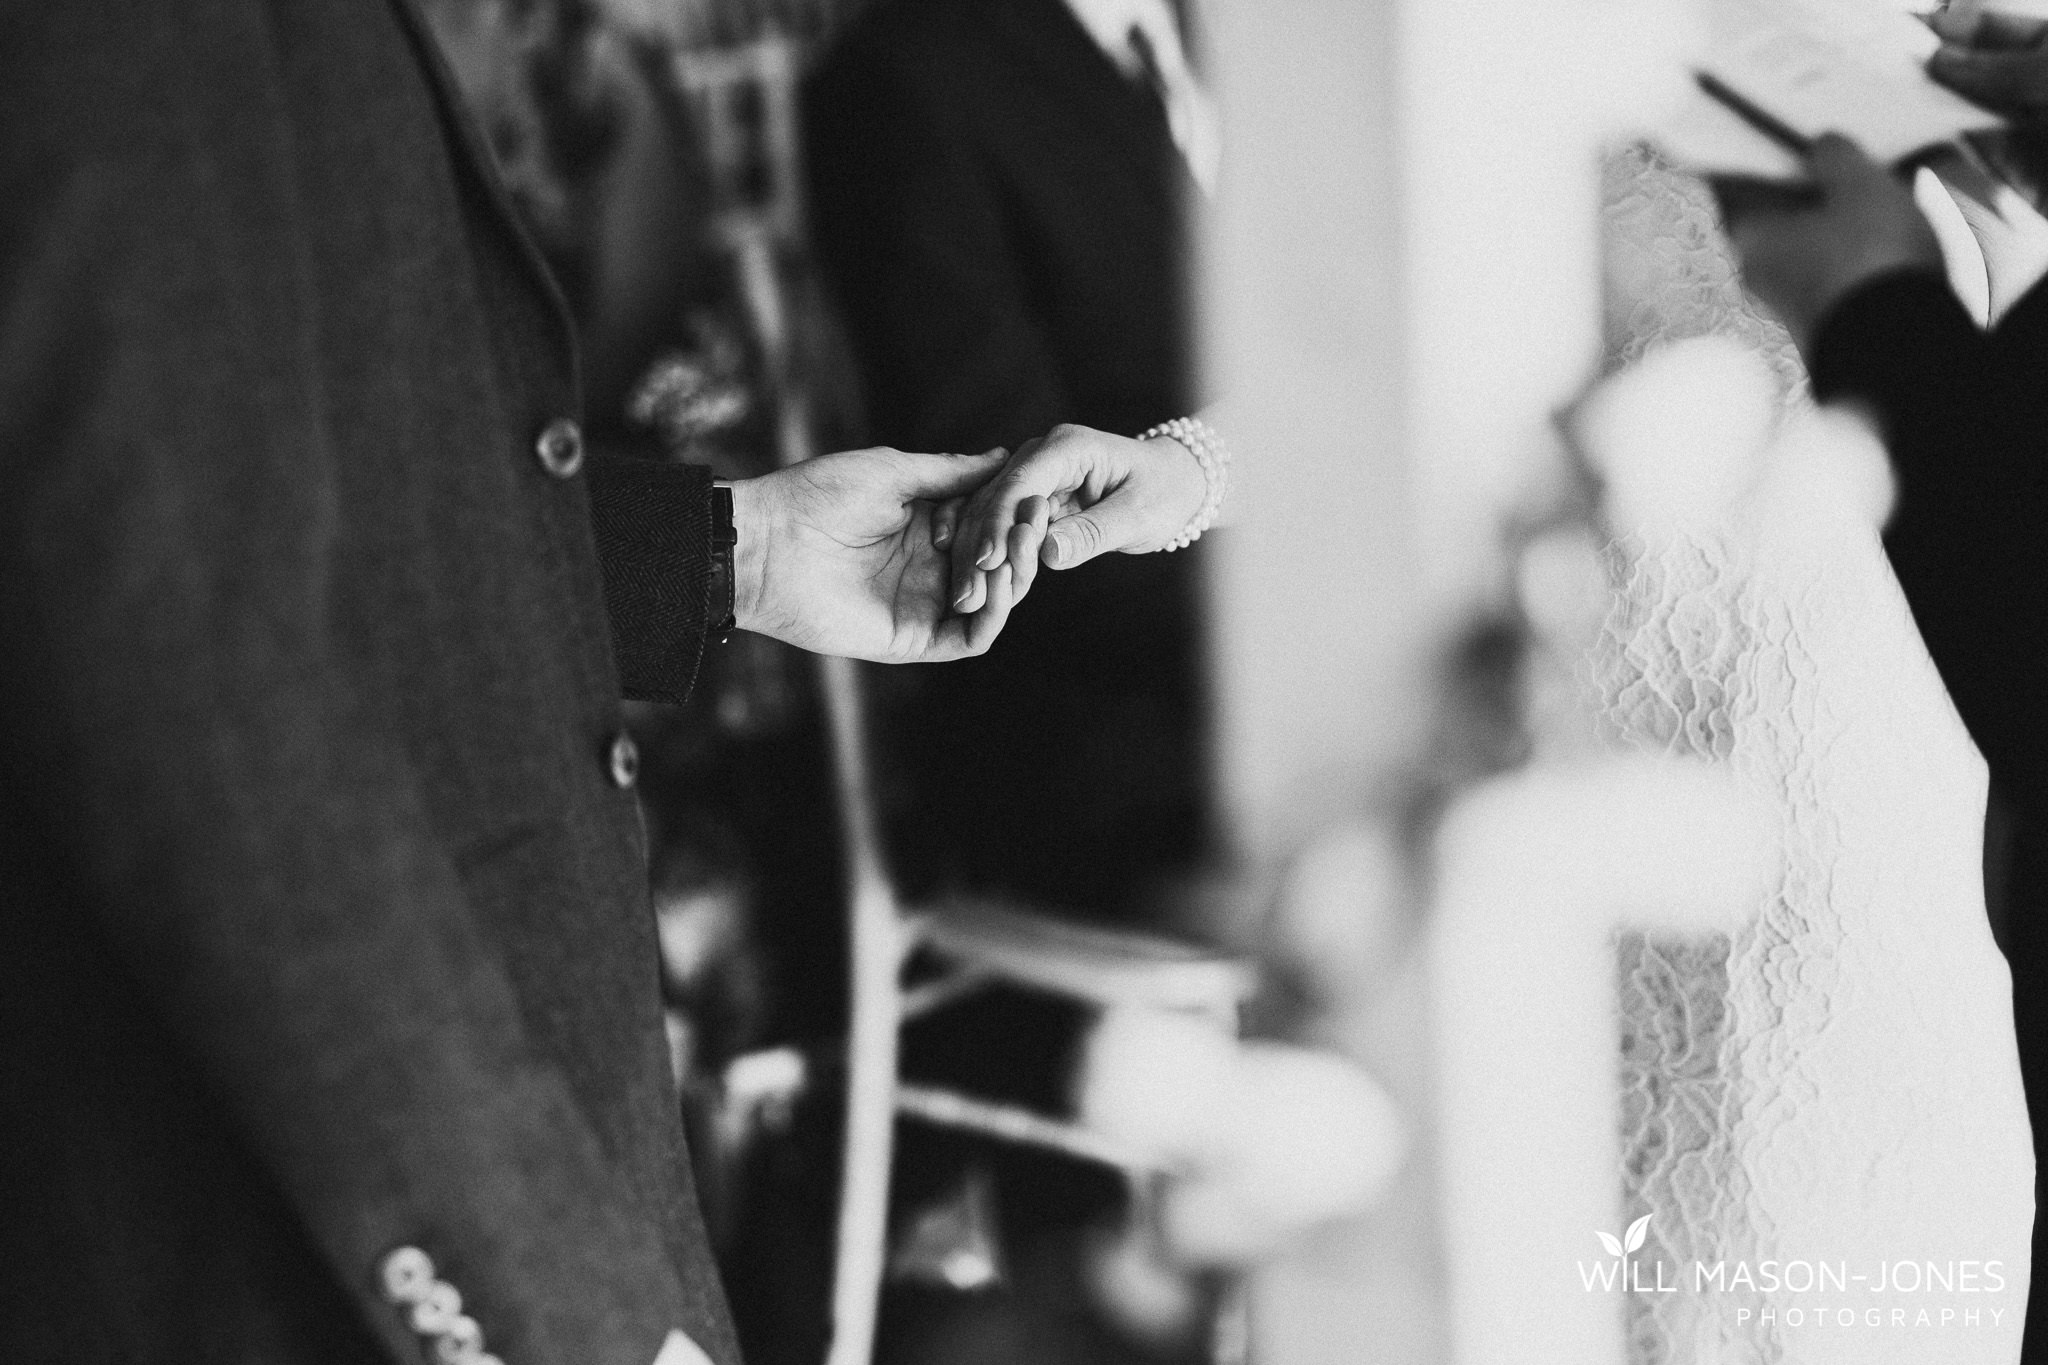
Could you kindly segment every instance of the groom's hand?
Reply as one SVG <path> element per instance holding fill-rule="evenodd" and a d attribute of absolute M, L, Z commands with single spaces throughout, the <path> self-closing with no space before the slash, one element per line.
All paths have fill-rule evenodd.
<path fill-rule="evenodd" d="M 975 491 L 1003 466 L 1006 453 L 998 449 L 979 456 L 916 454 L 880 448 L 829 455 L 733 485 L 735 531 L 735 615 L 737 625 L 817 653 L 896 663 L 944 661 L 984 653 L 1000 631 L 1023 588 L 1009 570 L 989 575 L 988 589 L 978 611 L 952 611 L 948 559 L 933 519 L 938 507 Z"/>

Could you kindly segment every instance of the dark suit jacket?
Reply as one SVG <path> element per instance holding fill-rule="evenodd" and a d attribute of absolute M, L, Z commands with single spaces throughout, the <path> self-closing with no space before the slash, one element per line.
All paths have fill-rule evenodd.
<path fill-rule="evenodd" d="M 1895 273 L 1861 289 L 1831 312 L 1816 336 L 1812 374 L 1817 397 L 1863 401 L 1876 413 L 1899 481 L 1896 511 L 1885 533 L 1887 550 L 1943 679 L 2006 796 L 2025 809 L 2048 812 L 2048 714 L 2026 684 L 2048 652 L 2048 430 L 2048 289 L 2035 288 L 1987 334 L 1976 327 L 1937 274 Z"/>
<path fill-rule="evenodd" d="M 2009 842 L 1994 837 L 1986 855 L 1994 921 L 2012 972 L 2016 1035 L 2035 1136 L 2037 1183 L 2048 1170 L 2048 707 L 2041 684 L 2048 647 L 2048 287 L 2033 288 L 1988 334 L 1977 328 L 1936 273 L 1897 273 L 1864 286 L 1832 310 L 1815 336 L 1811 372 L 1818 397 L 1867 404 L 1883 429 L 1897 479 L 1897 506 L 1885 535 L 1886 548 L 1930 653 L 1991 772 L 1993 799 L 2010 818 Z M 2025 1361 L 2048 1362 L 2048 1235 L 2037 1216 Z"/>
<path fill-rule="evenodd" d="M 693 1200 L 664 1049 L 638 811 L 610 772 L 621 690 L 672 698 L 689 686 L 705 612 L 707 485 L 698 471 L 598 464 L 559 478 L 535 459 L 535 433 L 579 407 L 572 340 L 553 288 L 509 216 L 413 13 L 394 0 L 11 0 L 0 7 L 0 1358 L 10 1362 L 414 1362 L 422 1346 L 377 1290 L 378 1261 L 400 1244 L 422 1246 L 511 1365 L 647 1365 L 674 1327 L 729 1363 L 732 1340 Z"/>
<path fill-rule="evenodd" d="M 1191 410 L 1184 201 L 1196 192 L 1168 131 L 1162 103 L 1146 85 L 1125 81 L 1060 0 L 880 0 L 835 45 L 804 92 L 805 134 L 816 247 L 838 296 L 862 370 L 874 438 L 913 449 L 977 449 L 1018 443 L 1067 421 L 1130 434 Z"/>

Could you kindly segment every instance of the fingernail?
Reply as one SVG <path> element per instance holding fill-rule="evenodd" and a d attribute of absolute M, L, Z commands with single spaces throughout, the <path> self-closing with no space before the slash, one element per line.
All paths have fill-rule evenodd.
<path fill-rule="evenodd" d="M 953 596 L 952 605 L 956 611 L 964 611 L 973 594 L 973 587 L 970 583 L 961 587 Z"/>
<path fill-rule="evenodd" d="M 1048 540 L 1052 563 L 1056 566 L 1066 563 L 1069 552 L 1069 544 L 1063 533 L 1055 531 L 1049 535 Z"/>
<path fill-rule="evenodd" d="M 994 567 L 998 559 L 999 547 L 993 539 L 985 542 L 983 547 L 975 562 L 977 567 L 986 570 Z"/>
<path fill-rule="evenodd" d="M 945 548 L 953 541 L 953 530 L 941 527 L 934 536 L 934 543 L 937 548 Z"/>

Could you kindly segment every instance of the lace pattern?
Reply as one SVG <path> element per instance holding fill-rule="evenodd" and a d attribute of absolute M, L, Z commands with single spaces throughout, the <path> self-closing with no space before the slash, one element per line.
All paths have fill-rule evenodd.
<path fill-rule="evenodd" d="M 1892 1255 L 2003 1257 L 2011 1278 L 2025 1253 L 2028 1157 L 2001 963 L 1989 947 L 1975 860 L 1983 772 L 1928 663 L 1868 519 L 1841 510 L 1855 482 L 1812 451 L 1779 451 L 1772 495 L 1716 526 L 1618 539 L 1606 551 L 1613 606 L 1580 677 L 1607 745 L 1725 764 L 1778 810 L 1785 858 L 1779 882 L 1744 928 L 1730 935 L 1619 934 L 1616 957 L 1624 1218 L 1654 1214 L 1643 1256 L 1681 1265 L 1798 1255 L 1872 1261 Z M 1606 164 L 1607 366 L 1618 371 L 1670 340 L 1729 336 L 1761 355 L 1777 380 L 1786 425 L 1812 410 L 1802 370 L 1784 332 L 1743 297 L 1705 189 L 1635 149 Z M 1630 1365 L 2010 1359 L 2025 1291 L 2021 1273 L 1998 1335 L 1815 1334 L 1696 1293 L 1629 1295 L 1625 1312 Z"/>

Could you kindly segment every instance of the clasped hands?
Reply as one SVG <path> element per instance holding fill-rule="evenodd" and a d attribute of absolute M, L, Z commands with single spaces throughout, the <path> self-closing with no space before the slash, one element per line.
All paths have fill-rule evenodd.
<path fill-rule="evenodd" d="M 1064 570 L 1111 551 L 1141 552 L 1163 548 L 1202 506 L 1207 483 L 1197 457 L 1167 436 L 1140 441 L 1082 427 L 1064 425 L 1010 453 L 998 449 L 978 455 L 917 454 L 879 448 L 831 454 L 734 485 L 736 625 L 814 652 L 892 663 L 945 661 L 985 653 L 1031 586 L 1041 565 Z"/>
<path fill-rule="evenodd" d="M 1939 243 L 1914 201 L 1906 178 L 1872 161 L 1846 139 L 1831 134 L 1815 140 L 1807 155 L 1813 183 L 1793 188 L 1737 179 L 1719 179 L 1714 186 L 1747 286 L 1785 323 L 1803 352 L 1830 309 L 1860 285 L 1894 271 L 1943 269 Z M 1991 14 L 1966 22 L 1944 13 L 1932 22 L 1944 43 L 1927 64 L 1930 76 L 2012 122 L 2012 128 L 1999 137 L 1973 140 L 1999 173 L 2038 207 L 2048 184 L 2048 25 Z M 1996 297 L 2000 292 L 1998 248 L 1975 218 Z M 1944 177 L 1967 169 L 1952 151 L 1929 163 Z"/>

